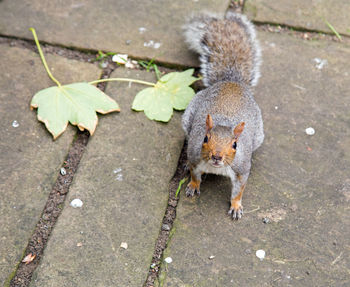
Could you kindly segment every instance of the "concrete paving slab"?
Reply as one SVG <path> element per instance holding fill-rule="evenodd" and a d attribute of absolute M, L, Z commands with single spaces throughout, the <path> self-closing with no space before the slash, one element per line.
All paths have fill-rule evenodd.
<path fill-rule="evenodd" d="M 1 74 L 0 81 L 0 112 L 1 116 L 0 127 L 1 132 L 0 149 L 0 266 L 0 282 L 3 283 L 13 270 L 20 259 L 43 208 L 57 175 L 59 167 L 62 163 L 75 133 L 75 128 L 69 128 L 57 141 L 53 141 L 51 136 L 46 130 L 43 124 L 39 123 L 36 118 L 36 112 L 30 111 L 29 106 L 31 98 L 38 90 L 54 85 L 47 75 L 38 54 L 26 49 L 14 47 L 10 47 L 6 44 L 0 44 L 0 51 L 1 58 L 0 65 Z M 99 79 L 100 71 L 96 66 L 67 59 L 57 56 L 47 55 L 47 61 L 55 76 L 63 82 Z"/>
<path fill-rule="evenodd" d="M 252 172 L 243 197 L 244 217 L 236 222 L 231 220 L 227 214 L 230 196 L 230 183 L 227 179 L 208 175 L 202 185 L 200 198 L 192 200 L 185 197 L 183 192 L 178 206 L 174 234 L 163 257 L 170 256 L 173 260 L 172 264 L 163 265 L 161 280 L 163 286 L 349 286 L 350 250 L 350 181 L 349 177 L 350 155 L 350 85 L 350 75 L 348 65 L 350 58 L 350 47 L 333 42 L 305 41 L 287 35 L 259 33 L 263 49 L 262 78 L 256 89 L 256 98 L 262 108 L 265 128 L 265 142 L 254 156 Z M 255 254 L 258 249 L 266 250 L 266 258 L 261 262 Z M 323 68 L 317 68 L 316 58 L 327 61 Z M 307 135 L 304 130 L 312 126 L 316 132 L 313 136 Z M 263 224 L 263 218 L 268 218 L 269 223 Z"/>
<path fill-rule="evenodd" d="M 0 34 L 33 39 L 27 28 L 32 27 L 36 28 L 40 40 L 53 43 L 85 49 L 91 49 L 127 53 L 135 57 L 145 59 L 153 59 L 169 63 L 192 66 L 198 64 L 196 58 L 192 56 L 184 42 L 181 28 L 188 16 L 195 12 L 204 10 L 223 14 L 229 6 L 229 0 L 219 0 L 215 1 L 205 0 L 198 1 L 192 0 L 174 1 L 170 0 L 158 1 L 142 1 L 132 0 L 128 1 L 120 0 L 104 0 L 97 3 L 93 0 L 83 1 L 62 0 L 58 2 L 34 0 L 2 0 L 0 4 Z"/>
<path fill-rule="evenodd" d="M 44 258 L 33 277 L 32 286 L 142 286 L 146 279 L 163 216 L 166 208 L 168 195 L 168 184 L 175 171 L 184 138 L 180 123 L 181 113 L 176 112 L 169 123 L 165 124 L 148 120 L 143 113 L 131 111 L 131 105 L 136 92 L 148 86 L 124 83 L 108 83 L 106 92 L 119 102 L 121 114 L 111 114 L 101 118 L 96 134 L 91 138 L 81 161 L 63 211 L 57 223 L 45 252 Z M 154 74 L 143 71 L 119 69 L 112 73 L 111 77 L 124 77 L 155 81 Z M 83 202 L 83 208 L 74 209 L 68 204 L 75 198 L 80 198 Z M 126 250 L 120 247 L 122 242 L 126 242 L 128 246 Z"/>
<path fill-rule="evenodd" d="M 327 20 L 334 28 L 337 32 L 346 35 L 350 36 L 350 20 L 349 16 L 350 6 L 350 2 L 346 0 L 317 0 L 310 1 L 296 0 L 292 1 L 284 0 L 275 1 L 253 0 L 247 0 L 245 3 L 244 12 L 252 19 L 256 21 L 263 22 L 289 25 L 295 27 L 333 33 L 326 23 Z"/>

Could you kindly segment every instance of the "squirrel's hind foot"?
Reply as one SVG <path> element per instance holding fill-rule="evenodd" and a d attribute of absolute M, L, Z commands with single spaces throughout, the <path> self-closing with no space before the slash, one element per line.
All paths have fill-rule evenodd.
<path fill-rule="evenodd" d="M 200 186 L 196 187 L 192 184 L 191 183 L 193 182 L 190 182 L 187 186 L 185 192 L 186 190 L 186 196 L 189 197 L 193 197 L 196 192 L 198 196 L 200 195 L 200 191 L 199 187 Z"/>
<path fill-rule="evenodd" d="M 228 212 L 229 215 L 232 216 L 233 221 L 234 220 L 237 220 L 241 218 L 243 215 L 243 207 L 242 205 L 238 205 L 234 207 L 232 205 Z"/>

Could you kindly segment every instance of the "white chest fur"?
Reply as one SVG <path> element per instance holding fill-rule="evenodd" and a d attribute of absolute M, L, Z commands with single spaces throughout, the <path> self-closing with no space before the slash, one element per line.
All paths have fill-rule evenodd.
<path fill-rule="evenodd" d="M 235 178 L 235 174 L 231 167 L 230 166 L 216 167 L 212 166 L 212 165 L 205 161 L 201 160 L 196 169 L 199 172 L 204 173 L 208 173 L 226 176 L 232 178 L 230 179 L 234 179 Z"/>

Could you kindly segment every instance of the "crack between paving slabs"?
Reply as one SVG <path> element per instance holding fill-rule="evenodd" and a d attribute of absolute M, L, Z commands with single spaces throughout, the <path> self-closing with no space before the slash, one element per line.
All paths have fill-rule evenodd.
<path fill-rule="evenodd" d="M 62 166 L 67 170 L 66 175 L 59 174 L 49 196 L 41 215 L 28 243 L 23 256 L 30 254 L 35 255 L 34 260 L 28 264 L 22 263 L 22 257 L 20 260 L 15 271 L 11 275 L 13 277 L 8 279 L 9 284 L 5 284 L 5 286 L 17 287 L 18 286 L 29 286 L 33 273 L 39 264 L 44 252 L 44 250 L 49 239 L 56 222 L 62 211 L 66 196 L 68 192 L 74 176 L 89 139 L 89 133 L 78 131 L 66 158 Z"/>
<path fill-rule="evenodd" d="M 21 287 L 29 286 L 31 282 L 33 273 L 39 265 L 44 253 L 45 248 L 56 222 L 62 211 L 62 208 L 71 183 L 89 139 L 89 133 L 78 131 L 68 152 L 66 159 L 62 166 L 68 171 L 65 176 L 59 174 L 53 187 L 43 210 L 24 251 L 21 258 L 6 281 L 4 287 L 22 286 Z M 175 198 L 175 193 L 179 182 L 184 174 L 184 147 L 183 147 L 175 174 L 169 185 L 169 194 L 168 205 L 163 220 L 163 224 L 168 224 L 169 229 L 171 229 L 175 216 L 175 210 L 178 199 Z M 49 43 L 43 43 L 43 49 L 46 54 L 55 54 L 68 59 L 73 59 L 85 62 L 92 62 L 95 58 L 97 51 L 82 51 L 73 47 L 66 47 L 59 45 L 53 45 Z M 28 49 L 38 53 L 35 43 L 32 40 L 4 35 L 0 35 L 0 44 L 7 44 L 13 47 L 18 47 Z M 169 234 L 171 230 L 161 230 L 158 237 L 152 262 L 155 261 L 160 266 L 160 258 L 169 238 Z M 118 66 L 113 63 L 110 59 L 106 59 L 108 66 L 104 69 L 99 79 L 104 79 L 109 78 L 111 74 Z M 37 255 L 34 260 L 28 264 L 22 263 L 23 258 L 30 253 Z M 174 68 L 174 64 L 155 61 L 155 63 L 165 70 L 170 67 Z M 154 282 L 158 275 L 150 270 L 147 282 Z M 103 82 L 96 86 L 104 92 L 107 82 Z M 175 65 L 180 70 L 184 69 L 189 67 L 181 66 Z M 78 156 L 73 159 L 74 155 Z"/>
<path fill-rule="evenodd" d="M 331 37 L 325 39 L 330 40 L 337 42 L 339 42 L 350 41 L 350 36 L 345 34 L 340 34 L 343 40 L 339 40 L 336 35 L 332 32 L 310 29 L 304 27 L 294 26 L 279 23 L 271 22 L 264 21 L 264 22 L 252 20 L 253 24 L 259 29 L 260 28 L 266 28 L 268 32 L 276 33 L 285 32 L 283 33 L 293 32 L 299 34 L 303 34 L 308 33 L 314 36 L 318 36 L 321 35 L 325 37 Z M 272 28 L 271 27 L 278 29 L 278 31 L 270 31 L 268 28 Z"/>
<path fill-rule="evenodd" d="M 310 29 L 303 27 L 295 26 L 274 22 L 262 21 L 258 21 L 252 20 L 252 22 L 256 27 L 258 29 L 263 29 L 268 32 L 277 33 L 286 33 L 293 32 L 299 35 L 289 34 L 295 36 L 302 36 L 306 33 L 309 33 L 312 37 L 304 38 L 309 40 L 320 35 L 327 37 L 326 40 L 331 40 L 337 42 L 346 42 L 344 41 L 350 42 L 350 36 L 346 34 L 339 33 L 343 40 L 339 40 L 335 34 L 331 31 L 325 31 Z M 230 6 L 225 13 L 232 12 L 243 14 L 245 9 L 246 0 L 231 0 Z M 273 27 L 279 30 L 277 31 L 272 31 L 268 28 Z"/>
<path fill-rule="evenodd" d="M 43 251 L 56 221 L 61 212 L 60 208 L 63 204 L 79 162 L 74 165 L 68 167 L 69 171 L 66 176 L 59 175 L 42 214 L 23 255 L 33 252 L 38 252 L 37 257 L 28 265 L 19 262 L 10 276 L 5 286 L 28 286 L 32 275 L 38 265 L 43 253 Z M 184 167 L 185 159 L 184 146 L 180 155 L 176 172 L 169 185 L 169 195 L 167 207 L 162 221 L 162 225 L 156 242 L 153 256 L 148 275 L 146 280 L 144 286 L 153 286 L 155 281 L 158 277 L 161 266 L 163 253 L 167 245 L 172 228 L 176 215 L 176 207 L 179 199 L 174 197 L 179 181 L 185 176 Z M 97 51 L 93 50 L 86 51 L 73 47 L 67 47 L 59 45 L 53 45 L 48 43 L 44 43 L 45 53 L 54 54 L 68 58 L 88 62 L 95 58 Z M 284 30 L 291 30 L 297 33 L 308 33 L 317 34 L 322 33 L 326 35 L 335 37 L 332 33 L 328 33 L 275 23 L 259 22 L 255 21 L 254 24 L 260 28 L 272 26 L 282 28 L 282 32 L 287 32 Z M 4 35 L 0 35 L 0 44 L 7 43 L 11 46 L 18 46 L 24 48 L 30 49 L 37 52 L 34 42 L 31 40 L 12 37 Z M 79 161 L 83 153 L 89 137 L 88 133 L 78 132 L 65 162 L 69 162 L 70 154 L 76 147 L 82 145 Z M 35 240 L 41 239 L 35 235 L 42 230 L 46 231 L 47 237 L 44 241 L 40 242 L 41 251 L 39 253 L 35 248 Z M 112 68 L 110 66 L 104 69 L 100 79 L 110 78 L 108 77 L 116 67 Z M 59 198 L 59 203 L 53 206 L 48 203 L 54 198 Z M 167 63 L 157 62 L 156 64 L 164 67 L 171 66 L 171 63 Z M 106 86 L 106 82 L 96 85 L 103 91 Z M 52 218 L 55 220 L 51 225 L 44 224 Z M 342 35 L 348 40 L 350 38 L 346 35 Z M 166 225 L 170 228 L 164 229 L 164 225 Z M 20 272 L 24 277 L 18 276 Z M 27 272 L 21 273 L 22 270 Z M 60 52 L 63 48 L 64 52 Z"/>
<path fill-rule="evenodd" d="M 41 216 L 25 250 L 22 257 L 31 252 L 37 255 L 36 257 L 30 264 L 26 265 L 20 261 L 6 282 L 4 286 L 29 286 L 32 275 L 39 263 L 45 247 L 56 221 L 61 213 L 61 208 L 64 202 L 75 172 L 79 164 L 82 155 L 88 142 L 89 136 L 88 132 L 77 132 L 76 137 L 68 153 L 64 166 L 68 171 L 66 176 L 59 175 L 49 197 Z M 144 286 L 153 286 L 155 281 L 158 277 L 161 266 L 163 253 L 167 245 L 172 228 L 176 215 L 176 208 L 179 198 L 175 198 L 175 194 L 179 181 L 185 176 L 184 167 L 185 159 L 184 146 L 180 155 L 176 172 L 169 185 L 169 195 L 167 207 L 162 222 L 162 227 L 160 231 L 156 242 L 151 264 Z M 96 50 L 85 50 L 73 47 L 67 47 L 57 44 L 43 43 L 44 47 L 45 53 L 54 54 L 68 58 L 88 62 L 95 58 Z M 271 26 L 289 30 L 298 33 L 309 33 L 318 35 L 320 33 L 330 36 L 335 37 L 331 32 L 327 33 L 322 31 L 312 30 L 300 27 L 295 27 L 282 24 L 254 21 L 255 25 L 260 28 Z M 29 49 L 37 52 L 34 42 L 32 40 L 13 37 L 5 35 L 0 35 L 0 44 L 7 43 L 11 46 L 17 46 Z M 115 68 L 104 68 L 100 79 L 109 78 L 109 76 Z M 156 64 L 165 67 L 173 67 L 172 63 L 164 63 L 156 61 Z M 70 162 L 72 155 L 79 153 L 79 160 Z M 106 87 L 106 83 L 101 83 L 96 86 L 103 91 Z M 341 34 L 347 40 L 349 40 L 349 36 Z M 169 230 L 163 228 L 164 224 L 168 226 Z M 53 199 L 57 200 L 56 204 L 52 204 Z M 183 67 L 175 66 L 181 69 L 189 67 Z M 49 219 L 54 219 L 48 225 Z M 42 235 L 46 236 L 43 240 Z"/>
<path fill-rule="evenodd" d="M 162 221 L 161 226 L 158 237 L 156 241 L 153 255 L 148 274 L 145 282 L 143 287 L 153 287 L 160 273 L 163 257 L 163 253 L 169 243 L 170 237 L 173 233 L 173 224 L 175 220 L 176 216 L 176 209 L 179 199 L 179 195 L 177 198 L 175 197 L 178 186 L 181 179 L 185 177 L 187 173 L 186 166 L 187 159 L 185 149 L 186 151 L 186 142 L 185 142 L 179 157 L 178 164 L 174 175 L 169 184 L 168 191 L 169 189 L 169 194 L 167 206 Z"/>
<path fill-rule="evenodd" d="M 34 272 L 39 265 L 41 258 L 43 257 L 45 248 L 54 227 L 62 211 L 65 200 L 81 159 L 89 140 L 90 135 L 86 130 L 85 132 L 77 131 L 62 167 L 64 167 L 66 171 L 65 175 L 59 174 L 48 197 L 47 201 L 36 226 L 22 255 L 22 257 L 15 267 L 13 272 L 9 276 L 4 286 L 7 287 L 24 287 L 29 286 Z M 34 260 L 28 264 L 22 263 L 23 257 L 31 253 L 35 256 Z M 108 78 L 113 70 L 108 68 L 103 70 L 100 78 Z M 101 83 L 96 86 L 104 92 L 107 83 Z"/>
<path fill-rule="evenodd" d="M 89 139 L 89 133 L 78 131 L 68 152 L 68 154 L 62 166 L 67 170 L 67 174 L 64 176 L 60 174 L 58 176 L 35 228 L 29 239 L 27 247 L 25 248 L 21 258 L 8 278 L 5 283 L 4 287 L 24 287 L 29 286 L 34 272 L 39 265 L 40 261 L 44 254 L 44 250 L 54 227 L 62 211 L 62 208 L 71 183 L 87 144 Z M 44 51 L 48 54 L 55 54 L 70 59 L 74 59 L 85 62 L 89 62 L 96 57 L 87 52 L 83 52 L 75 49 L 48 44 L 44 44 Z M 31 40 L 23 39 L 0 35 L 0 44 L 6 44 L 23 48 L 29 49 L 37 53 L 36 45 Z M 111 74 L 118 66 L 114 66 L 108 65 L 101 74 L 100 79 L 104 79 L 109 78 Z M 29 264 L 22 263 L 23 258 L 30 253 L 35 254 L 35 259 Z M 96 85 L 100 90 L 104 91 L 108 82 L 103 82 Z M 177 170 L 171 184 L 179 172 L 180 160 Z M 174 205 L 174 201 L 170 202 L 170 196 L 167 204 Z M 109 64 L 113 63 L 111 59 L 107 59 Z M 170 216 L 165 215 L 163 221 Z M 178 201 L 175 199 L 175 207 Z M 171 197 L 174 199 L 176 193 Z M 165 66 L 159 66 L 165 69 Z M 183 150 L 180 157 L 181 160 Z M 167 212 L 170 210 L 168 206 Z"/>
<path fill-rule="evenodd" d="M 71 46 L 66 46 L 56 43 L 50 43 L 40 40 L 40 42 L 42 49 L 45 54 L 55 54 L 69 59 L 73 59 L 89 63 L 96 62 L 96 55 L 101 51 L 104 53 L 111 52 L 113 51 L 106 51 L 93 49 L 87 49 Z M 0 44 L 7 43 L 11 46 L 15 46 L 28 49 L 38 53 L 34 40 L 30 39 L 0 34 Z M 182 71 L 193 67 L 187 65 L 177 64 L 171 62 L 159 61 L 153 58 L 148 58 L 140 57 L 128 54 L 129 58 L 133 60 L 152 61 L 157 65 L 161 67 L 166 68 Z M 124 54 L 127 52 L 115 52 L 115 54 Z"/>

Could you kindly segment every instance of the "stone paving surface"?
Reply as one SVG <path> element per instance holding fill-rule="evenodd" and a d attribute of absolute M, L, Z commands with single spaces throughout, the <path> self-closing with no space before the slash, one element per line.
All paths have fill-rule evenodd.
<path fill-rule="evenodd" d="M 264 144 L 254 155 L 252 172 L 243 199 L 246 214 L 236 223 L 226 215 L 229 206 L 230 184 L 227 179 L 209 175 L 204 178 L 200 198 L 188 199 L 181 195 L 174 229 L 164 257 L 171 256 L 173 263 L 163 264 L 159 284 L 167 286 L 349 286 L 350 260 L 350 181 L 348 173 L 350 162 L 350 70 L 350 48 L 348 44 L 328 41 L 306 41 L 284 34 L 260 33 L 264 59 L 261 81 L 256 89 L 256 99 L 262 108 L 266 135 Z M 167 202 L 167 187 L 176 167 L 183 141 L 180 119 L 181 113 L 176 112 L 169 125 L 150 121 L 144 115 L 130 110 L 133 98 L 143 86 L 125 83 L 108 83 L 106 92 L 118 101 L 122 111 L 100 117 L 96 133 L 89 141 L 63 209 L 46 248 L 43 259 L 34 274 L 30 286 L 142 286 L 146 278 Z M 0 150 L 0 283 L 4 282 L 19 261 L 47 199 L 75 132 L 71 126 L 55 143 L 29 107 L 30 99 L 39 90 L 52 85 L 37 55 L 29 50 L 0 44 L 0 97 L 1 131 Z M 154 58 L 165 63 L 194 66 L 198 64 L 197 57 L 188 51 L 181 36 L 181 28 L 187 16 L 198 11 L 224 12 L 229 4 L 229 0 L 171 1 L 91 1 L 62 0 L 58 1 L 0 0 L 0 35 L 32 39 L 29 26 L 35 27 L 41 41 L 77 48 L 121 52 L 140 58 Z M 349 35 L 348 1 L 271 1 L 247 0 L 245 10 L 249 17 L 260 22 L 277 23 L 329 32 L 322 18 L 330 22 L 338 32 Z M 65 83 L 99 78 L 101 72 L 96 66 L 47 54 L 49 65 L 58 79 Z M 153 73 L 118 68 L 110 77 L 127 77 L 155 81 Z M 68 205 L 75 198 L 80 198 L 84 204 L 79 210 Z M 257 249 L 266 250 L 266 258 L 261 262 L 255 255 Z M 305 129 L 311 126 L 317 131 L 313 136 L 305 135 Z M 145 47 L 152 40 L 161 44 L 159 48 Z M 123 241 L 129 245 L 125 251 L 120 245 Z M 18 127 L 11 126 L 15 120 L 19 123 Z M 263 218 L 268 218 L 270 222 L 264 225 Z"/>
<path fill-rule="evenodd" d="M 184 138 L 180 125 L 180 113 L 176 112 L 168 125 L 148 120 L 143 113 L 131 111 L 131 103 L 137 92 L 147 86 L 124 83 L 108 83 L 106 93 L 113 97 L 120 105 L 122 112 L 100 117 L 100 122 L 95 134 L 90 140 L 75 177 L 62 214 L 58 221 L 46 250 L 44 258 L 33 277 L 32 286 L 142 286 L 146 279 L 154 248 L 166 207 L 168 196 L 168 184 L 175 171 Z M 126 77 L 155 82 L 155 75 L 148 72 L 125 70 L 119 67 L 110 77 Z M 73 198 L 80 198 L 84 204 L 81 209 L 75 209 L 68 205 Z M 129 245 L 126 250 L 120 247 L 123 241 Z"/>
<path fill-rule="evenodd" d="M 164 257 L 171 256 L 173 263 L 164 265 L 160 281 L 167 286 L 349 286 L 350 254 L 350 181 L 349 177 L 350 155 L 350 85 L 350 72 L 348 66 L 350 59 L 350 49 L 349 45 L 318 41 L 305 41 L 286 35 L 259 33 L 263 49 L 262 78 L 256 89 L 256 98 L 263 111 L 265 131 L 265 142 L 254 156 L 252 173 L 249 179 L 243 200 L 246 213 L 238 222 L 232 221 L 226 213 L 229 207 L 230 183 L 227 179 L 208 175 L 201 187 L 201 198 L 187 199 L 182 192 L 178 208 L 174 233 Z M 266 258 L 261 262 L 254 253 L 259 249 L 266 250 Z M 315 57 L 328 61 L 321 70 L 316 67 Z M 311 126 L 317 132 L 312 136 L 306 135 L 305 129 Z M 271 220 L 267 225 L 261 220 L 266 217 Z M 216 256 L 211 261 L 209 256 Z"/>
<path fill-rule="evenodd" d="M 30 111 L 29 106 L 32 97 L 36 92 L 54 84 L 49 79 L 38 55 L 29 50 L 15 47 L 10 47 L 6 44 L 0 44 L 0 51 L 1 58 L 0 65 L 1 74 L 0 81 L 0 112 L 1 116 L 0 127 L 1 132 L 0 149 L 0 266 L 0 283 L 3 284 L 21 258 L 33 230 L 39 218 L 58 173 L 59 168 L 65 157 L 75 132 L 74 128 L 68 128 L 66 132 L 55 142 L 42 124 L 37 121 L 36 112 Z M 55 76 L 63 82 L 89 80 L 97 79 L 100 75 L 100 71 L 96 66 L 71 60 L 56 56 L 48 55 L 47 60 Z"/>
<path fill-rule="evenodd" d="M 313 1 L 295 0 L 292 1 L 288 0 L 271 1 L 257 0 L 247 0 L 245 3 L 244 12 L 252 19 L 256 21 L 270 23 L 283 24 L 299 28 L 303 28 L 331 33 L 333 33 L 326 23 L 327 20 L 335 29 L 339 33 L 350 36 L 350 19 L 349 15 L 350 11 L 350 1 L 346 0 L 311 0 Z"/>
<path fill-rule="evenodd" d="M 29 0 L 2 0 L 0 4 L 0 33 L 2 34 L 32 39 L 31 33 L 27 30 L 30 26 L 36 28 L 39 40 L 66 46 L 73 46 L 78 48 L 100 50 L 124 53 L 143 59 L 155 59 L 164 62 L 189 66 L 197 65 L 197 60 L 188 50 L 183 40 L 181 28 L 188 16 L 192 13 L 204 10 L 223 14 L 229 6 L 229 0 L 203 0 L 199 1 L 187 0 L 176 1 L 168 0 L 164 1 L 110 0 L 97 1 L 92 0 L 84 1 L 69 0 L 53 1 Z M 154 46 L 144 46 L 144 43 L 150 45 L 153 41 Z"/>

